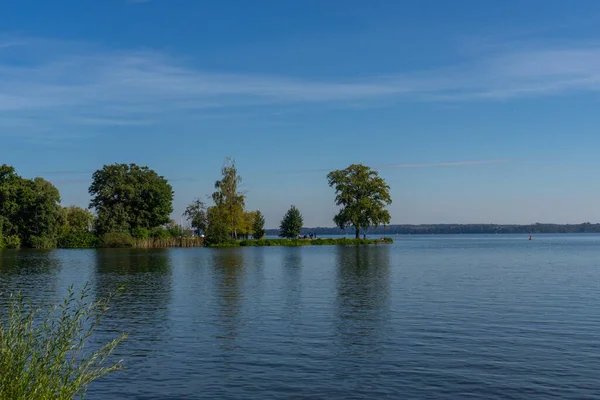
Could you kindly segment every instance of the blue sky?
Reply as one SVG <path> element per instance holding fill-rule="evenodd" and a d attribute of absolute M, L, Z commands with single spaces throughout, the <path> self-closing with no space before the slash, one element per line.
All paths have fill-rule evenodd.
<path fill-rule="evenodd" d="M 226 156 L 234 157 L 243 180 L 249 209 L 262 209 L 269 227 L 274 227 L 292 203 L 303 211 L 306 226 L 329 226 L 336 210 L 325 177 L 327 171 L 358 162 L 376 167 L 392 188 L 393 204 L 390 208 L 393 223 L 511 223 L 600 221 L 600 162 L 597 157 L 600 144 L 600 2 L 544 0 L 488 2 L 463 0 L 455 1 L 209 1 L 179 0 L 29 1 L 0 2 L 0 162 L 15 166 L 22 176 L 43 176 L 60 188 L 64 204 L 87 205 L 90 174 L 106 163 L 131 162 L 147 165 L 169 179 L 174 186 L 176 218 L 193 198 L 209 195 Z"/>

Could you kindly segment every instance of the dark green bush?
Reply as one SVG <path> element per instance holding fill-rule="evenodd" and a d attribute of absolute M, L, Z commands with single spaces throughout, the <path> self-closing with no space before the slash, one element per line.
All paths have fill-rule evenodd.
<path fill-rule="evenodd" d="M 135 242 L 133 238 L 129 233 L 123 232 L 111 232 L 103 235 L 100 243 L 101 247 L 110 248 L 124 248 L 133 247 Z"/>
<path fill-rule="evenodd" d="M 30 239 L 30 246 L 35 249 L 49 249 L 56 248 L 57 244 L 57 240 L 56 239 L 43 236 L 31 236 Z"/>
<path fill-rule="evenodd" d="M 149 238 L 151 233 L 149 229 L 142 227 L 138 227 L 133 230 L 132 235 L 134 238 L 139 239 L 147 239 Z"/>
<path fill-rule="evenodd" d="M 64 234 L 59 237 L 57 245 L 60 248 L 93 248 L 99 246 L 99 239 L 94 233 L 90 232 L 69 232 L 71 233 Z"/>
<path fill-rule="evenodd" d="M 171 237 L 171 236 L 168 230 L 162 227 L 156 227 L 151 230 L 150 235 L 150 236 L 154 238 L 163 239 Z"/>
<path fill-rule="evenodd" d="M 21 242 L 19 237 L 15 235 L 10 235 L 12 236 L 7 236 L 3 238 L 3 244 L 4 248 L 11 249 L 17 249 L 21 247 Z"/>

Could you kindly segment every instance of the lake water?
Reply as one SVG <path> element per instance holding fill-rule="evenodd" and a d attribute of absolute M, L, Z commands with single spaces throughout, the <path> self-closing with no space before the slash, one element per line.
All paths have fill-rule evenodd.
<path fill-rule="evenodd" d="M 522 235 L 434 236 L 396 236 L 393 246 L 208 249 L 5 251 L 0 253 L 0 291 L 19 289 L 33 298 L 53 298 L 63 293 L 68 285 L 90 282 L 94 294 L 103 295 L 122 283 L 127 284 L 124 294 L 115 301 L 99 336 L 114 335 L 114 329 L 131 333 L 117 354 L 128 368 L 91 385 L 87 399 L 263 399 L 274 398 L 339 399 L 392 398 L 571 399 L 600 398 L 600 235 L 537 235 L 532 242 Z"/>

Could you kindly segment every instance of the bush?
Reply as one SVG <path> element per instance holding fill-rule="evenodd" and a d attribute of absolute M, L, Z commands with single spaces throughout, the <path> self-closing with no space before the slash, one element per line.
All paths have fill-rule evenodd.
<path fill-rule="evenodd" d="M 93 248 L 98 246 L 99 242 L 98 237 L 94 233 L 90 232 L 71 232 L 66 234 L 61 235 L 58 240 L 57 247 L 62 248 Z"/>
<path fill-rule="evenodd" d="M 150 232 L 150 236 L 154 238 L 158 238 L 162 239 L 171 237 L 171 236 L 168 230 L 162 227 L 156 227 Z"/>
<path fill-rule="evenodd" d="M 124 248 L 133 247 L 134 244 L 134 240 L 130 234 L 125 232 L 110 232 L 112 233 L 107 233 L 102 236 L 100 243 L 102 247 L 111 248 Z"/>
<path fill-rule="evenodd" d="M 146 228 L 140 227 L 139 227 L 137 228 L 135 228 L 132 233 L 132 236 L 137 239 L 148 239 L 150 236 L 151 231 Z"/>
<path fill-rule="evenodd" d="M 31 236 L 30 239 L 30 246 L 35 249 L 51 249 L 56 248 L 57 244 L 57 240 L 53 238 L 51 238 L 44 236 Z"/>
<path fill-rule="evenodd" d="M 21 246 L 21 242 L 19 237 L 15 235 L 11 235 L 3 238 L 3 244 L 4 248 L 11 249 L 19 249 Z"/>
<path fill-rule="evenodd" d="M 0 400 L 37 399 L 41 400 L 60 399 L 72 399 L 78 396 L 83 397 L 89 384 L 107 374 L 123 368 L 120 361 L 105 366 L 107 358 L 126 337 L 124 333 L 92 353 L 88 349 L 88 340 L 108 308 L 108 304 L 113 296 L 88 304 L 89 290 L 86 285 L 76 300 L 72 286 L 62 304 L 55 303 L 43 308 L 35 307 L 19 293 L 8 297 L 7 311 L 0 316 Z"/>

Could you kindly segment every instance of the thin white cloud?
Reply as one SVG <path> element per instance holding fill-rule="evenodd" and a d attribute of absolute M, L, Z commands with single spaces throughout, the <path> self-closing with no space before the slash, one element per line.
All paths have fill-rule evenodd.
<path fill-rule="evenodd" d="M 379 104 L 389 99 L 399 99 L 407 101 L 493 101 L 529 96 L 545 96 L 577 91 L 588 92 L 600 90 L 600 47 L 595 45 L 581 45 L 569 48 L 521 48 L 512 51 L 504 48 L 498 53 L 460 65 L 360 79 L 344 78 L 324 81 L 306 78 L 238 73 L 228 74 L 201 70 L 172 57 L 152 52 L 101 51 L 69 44 L 60 46 L 56 52 L 45 51 L 45 56 L 36 63 L 11 63 L 0 59 L 0 119 L 11 120 L 18 124 L 25 120 L 45 121 L 47 127 L 76 123 L 92 125 L 144 125 L 155 119 L 191 118 L 199 109 L 239 112 L 239 108 L 299 103 L 312 103 L 336 105 Z M 35 41 L 28 40 L 28 45 L 35 48 Z"/>
<path fill-rule="evenodd" d="M 501 159 L 497 160 L 476 160 L 458 161 L 444 162 L 422 163 L 416 163 L 394 164 L 385 165 L 378 168 L 413 168 L 436 167 L 446 167 L 469 166 L 476 166 L 490 164 L 502 164 L 510 162 L 514 160 L 506 159 Z"/>

